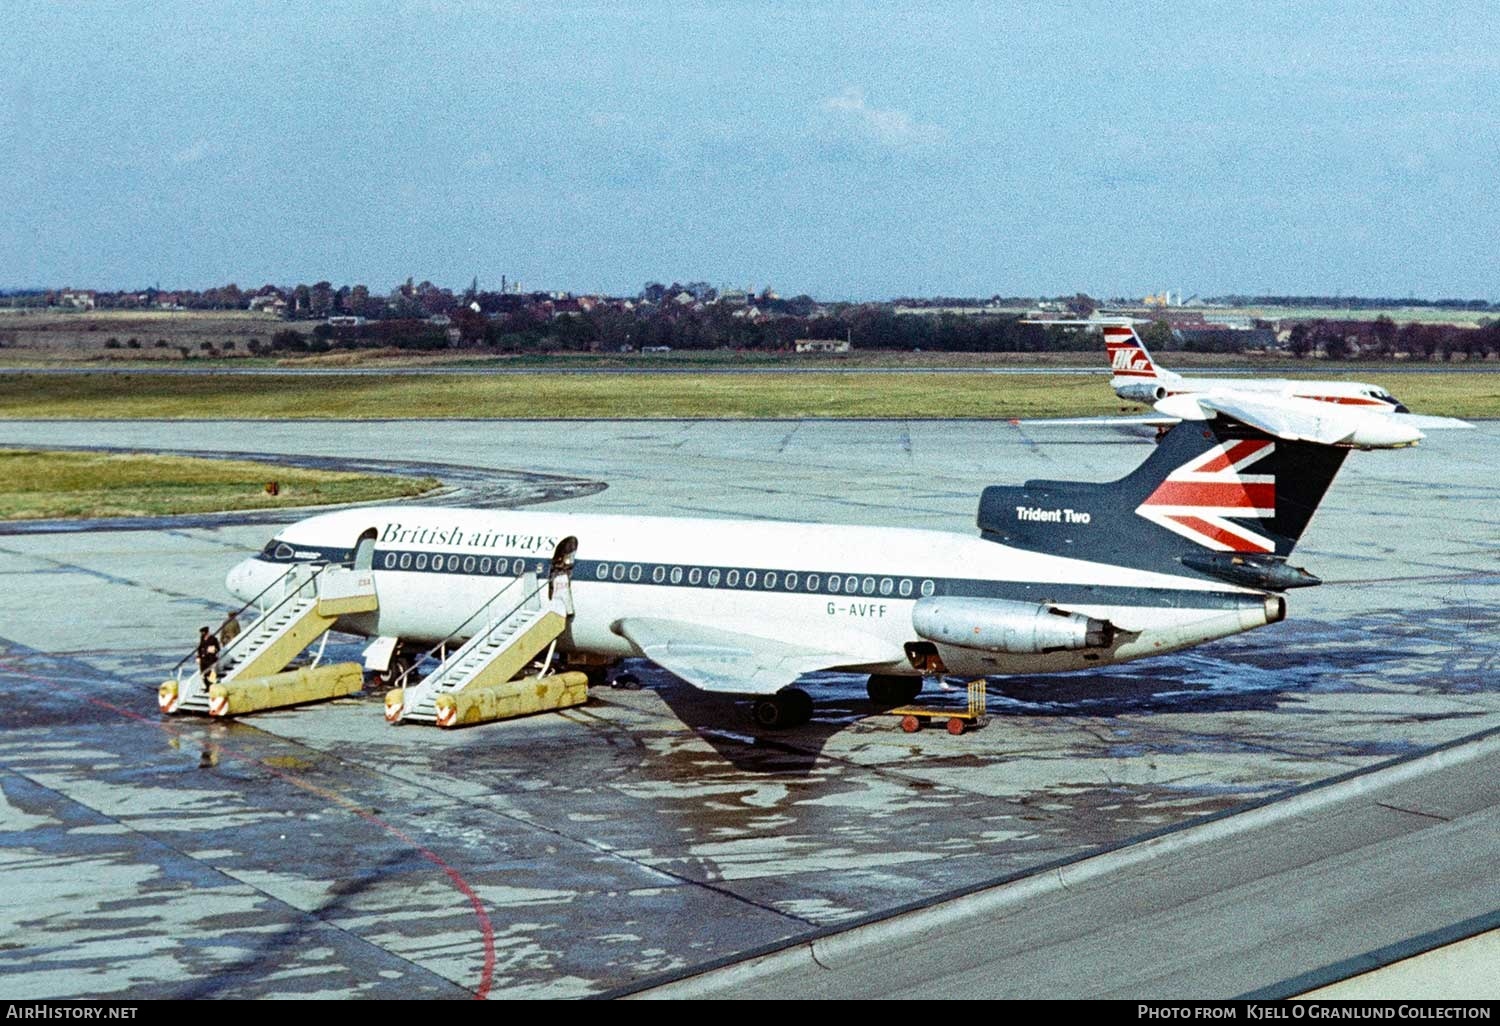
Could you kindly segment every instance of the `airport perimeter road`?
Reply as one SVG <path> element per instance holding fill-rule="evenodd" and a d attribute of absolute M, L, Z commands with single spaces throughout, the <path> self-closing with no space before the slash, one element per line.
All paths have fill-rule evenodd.
<path fill-rule="evenodd" d="M 1493 732 L 1429 755 L 1317 788 L 1274 803 L 917 911 L 832 934 L 759 958 L 640 992 L 648 997 L 1013 998 L 1079 997 L 1157 999 L 1290 995 L 1369 968 L 1369 952 L 1390 962 L 1432 946 L 1422 940 L 1468 922 L 1474 931 L 1494 927 L 1500 899 L 1492 847 L 1500 822 L 1492 783 L 1500 773 L 1500 734 Z M 1448 994 L 1467 997 L 1500 996 L 1500 982 L 1455 979 Z"/>

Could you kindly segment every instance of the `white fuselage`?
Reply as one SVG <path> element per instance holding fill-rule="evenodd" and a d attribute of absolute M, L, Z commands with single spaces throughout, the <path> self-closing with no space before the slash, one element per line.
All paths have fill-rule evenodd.
<path fill-rule="evenodd" d="M 903 646 L 921 640 L 913 629 L 912 608 L 926 594 L 968 596 L 1052 605 L 1112 623 L 1121 633 L 1106 649 L 1019 654 L 949 646 L 940 651 L 950 673 L 977 674 L 1056 672 L 1159 654 L 1257 627 L 1282 618 L 1282 599 L 1201 578 L 1138 570 L 1015 549 L 978 538 L 923 530 L 771 522 L 405 507 L 350 509 L 307 519 L 282 529 L 262 553 L 237 565 L 226 580 L 230 591 L 247 602 L 296 562 L 354 562 L 373 571 L 379 610 L 345 618 L 339 626 L 352 632 L 432 643 L 453 636 L 501 588 L 526 571 L 545 577 L 556 547 L 568 537 L 578 542 L 571 584 L 575 612 L 561 648 L 613 658 L 642 654 L 614 626 L 629 617 L 670 621 L 851 655 L 842 666 L 874 672 L 914 674 Z"/>
<path fill-rule="evenodd" d="M 1310 400 L 1332 404 L 1343 408 L 1375 413 L 1403 413 L 1407 410 L 1391 393 L 1377 385 L 1352 381 L 1189 377 L 1164 373 L 1138 374 L 1113 376 L 1110 384 L 1121 398 L 1143 401 L 1136 391 L 1143 386 L 1153 386 L 1162 392 L 1159 398 L 1225 391 Z"/>

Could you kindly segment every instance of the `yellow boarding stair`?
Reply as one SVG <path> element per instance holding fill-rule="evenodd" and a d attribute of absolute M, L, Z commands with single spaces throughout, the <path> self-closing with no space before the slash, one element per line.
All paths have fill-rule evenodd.
<path fill-rule="evenodd" d="M 470 622 L 483 618 L 483 625 L 431 673 L 416 684 L 395 688 L 386 696 L 386 718 L 390 723 L 413 722 L 456 725 L 451 715 L 440 716 L 439 697 L 475 693 L 509 682 L 567 629 L 567 600 L 564 588 L 550 598 L 543 597 L 549 586 L 545 581 L 539 584 L 535 573 L 527 573 L 511 582 L 470 618 Z M 522 710 L 530 712 L 580 703 L 572 689 L 555 697 L 543 694 L 542 705 Z M 504 714 L 486 715 L 482 719 L 494 719 L 516 714 L 508 711 Z"/>
<path fill-rule="evenodd" d="M 370 570 L 355 571 L 336 566 L 295 565 L 262 595 L 281 597 L 269 600 L 263 612 L 221 650 L 213 680 L 206 681 L 196 667 L 188 677 L 180 663 L 176 679 L 163 684 L 159 693 L 159 707 L 166 713 L 212 714 L 210 686 L 226 686 L 238 678 L 247 680 L 279 673 L 306 648 L 325 634 L 342 615 L 376 610 L 379 605 Z"/>

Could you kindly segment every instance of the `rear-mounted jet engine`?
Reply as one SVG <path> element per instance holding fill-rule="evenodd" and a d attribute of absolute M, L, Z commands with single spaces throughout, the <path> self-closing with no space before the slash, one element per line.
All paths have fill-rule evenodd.
<path fill-rule="evenodd" d="M 1032 654 L 1106 647 L 1114 640 L 1115 628 L 1108 622 L 1042 604 L 998 599 L 931 597 L 917 601 L 912 612 L 913 626 L 918 635 L 930 641 L 973 649 L 1020 654 Z"/>

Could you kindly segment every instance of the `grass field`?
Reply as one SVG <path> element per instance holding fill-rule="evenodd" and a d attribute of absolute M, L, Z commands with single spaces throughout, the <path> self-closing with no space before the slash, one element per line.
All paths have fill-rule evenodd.
<path fill-rule="evenodd" d="M 302 469 L 259 462 L 135 454 L 0 450 L 0 520 L 154 515 L 304 506 L 375 500 L 414 495 L 438 486 L 433 478 L 409 478 Z M 267 495 L 265 483 L 275 480 L 280 494 Z"/>
<path fill-rule="evenodd" d="M 1271 320 L 1312 320 L 1316 319 L 1369 322 L 1384 315 L 1397 323 L 1415 322 L 1476 327 L 1496 318 L 1495 311 L 1478 311 L 1429 307 L 1394 307 L 1378 309 L 1352 309 L 1340 307 L 1267 307 L 1236 308 L 1233 312 Z"/>
<path fill-rule="evenodd" d="M 1011 376 L 966 372 L 858 374 L 687 374 L 382 376 L 284 375 L 221 377 L 132 373 L 88 375 L 0 375 L 0 419 L 344 419 L 397 418 L 431 419 L 680 418 L 1011 418 L 1101 415 L 1143 411 L 1117 400 L 1102 377 L 1044 374 Z M 1386 382 L 1416 412 L 1466 417 L 1500 417 L 1500 373 L 1410 373 Z"/>
<path fill-rule="evenodd" d="M 1071 375 L 1009 377 L 969 373 L 907 374 L 797 374 L 793 375 L 651 374 L 572 375 L 558 374 L 415 377 L 277 375 L 229 378 L 140 374 L 0 376 L 0 418 L 165 418 L 169 419 L 364 418 L 544 418 L 996 417 L 1116 411 L 1120 405 L 1101 380 Z"/>

